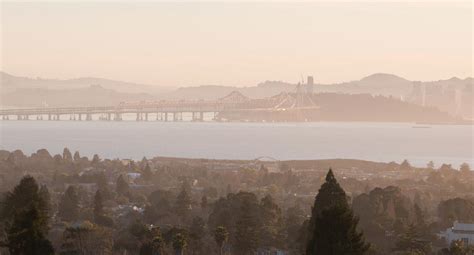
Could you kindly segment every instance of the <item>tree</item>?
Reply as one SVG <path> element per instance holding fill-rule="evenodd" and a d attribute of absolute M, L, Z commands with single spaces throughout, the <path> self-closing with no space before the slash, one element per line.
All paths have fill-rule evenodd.
<path fill-rule="evenodd" d="M 408 162 L 409 161 L 405 159 L 401 164 L 400 166 L 400 170 L 406 171 L 407 170 L 411 170 L 412 168 L 411 164 Z"/>
<path fill-rule="evenodd" d="M 62 198 L 59 204 L 59 209 L 58 214 L 61 219 L 67 221 L 74 221 L 78 219 L 79 213 L 79 197 L 78 195 L 75 187 L 71 185 L 67 189 Z"/>
<path fill-rule="evenodd" d="M 258 236 L 259 230 L 259 221 L 257 216 L 258 206 L 254 200 L 253 202 L 254 196 L 246 196 L 242 203 L 240 210 L 240 216 L 238 220 L 236 225 L 235 244 L 235 248 L 237 249 L 238 253 L 243 255 L 252 254 L 258 248 L 259 244 Z"/>
<path fill-rule="evenodd" d="M 187 245 L 187 241 L 185 235 L 181 233 L 177 233 L 173 238 L 173 248 L 176 254 L 176 255 L 180 255 L 184 254 L 184 251 Z"/>
<path fill-rule="evenodd" d="M 116 192 L 121 195 L 127 195 L 129 191 L 129 187 L 128 183 L 127 183 L 122 175 L 120 175 L 117 180 L 116 183 Z"/>
<path fill-rule="evenodd" d="M 439 169 L 440 172 L 450 172 L 454 170 L 455 169 L 453 169 L 451 164 L 442 164 Z"/>
<path fill-rule="evenodd" d="M 8 242 L 7 246 L 9 250 L 10 254 L 41 255 L 54 254 L 54 250 L 50 241 L 46 238 L 41 226 L 43 221 L 41 213 L 35 206 L 33 206 L 27 210 L 23 210 L 15 213 L 13 223 L 7 234 L 8 238 Z"/>
<path fill-rule="evenodd" d="M 463 163 L 462 165 L 461 163 L 460 170 L 462 173 L 470 173 L 471 170 L 469 164 L 465 163 Z"/>
<path fill-rule="evenodd" d="M 145 163 L 145 166 L 142 172 L 142 176 L 143 180 L 148 181 L 150 181 L 153 177 L 153 172 L 152 172 L 150 167 L 148 163 Z"/>
<path fill-rule="evenodd" d="M 435 166 L 433 161 L 429 161 L 427 164 L 427 168 L 431 170 L 433 170 Z"/>
<path fill-rule="evenodd" d="M 474 254 L 474 246 L 468 246 L 461 240 L 454 240 L 456 241 L 452 241 L 449 248 L 445 248 L 441 250 L 438 254 L 441 255 L 469 255 Z"/>
<path fill-rule="evenodd" d="M 262 199 L 260 203 L 261 211 L 260 216 L 261 220 L 262 228 L 260 232 L 260 239 L 263 246 L 268 247 L 280 247 L 283 242 L 283 238 L 281 234 L 283 229 L 282 222 L 281 210 L 269 194 Z"/>
<path fill-rule="evenodd" d="M 152 250 L 154 255 L 162 255 L 163 253 L 164 241 L 161 235 L 161 233 L 158 234 L 160 235 L 155 235 L 152 241 Z"/>
<path fill-rule="evenodd" d="M 72 155 L 69 149 L 66 147 L 65 149 L 64 147 L 63 154 L 63 160 L 68 161 L 66 162 L 71 162 L 73 160 Z"/>
<path fill-rule="evenodd" d="M 214 232 L 214 239 L 216 243 L 219 248 L 219 254 L 222 255 L 224 246 L 228 240 L 229 233 L 228 233 L 227 229 L 223 226 L 217 226 Z"/>
<path fill-rule="evenodd" d="M 97 190 L 94 197 L 94 215 L 97 219 L 97 216 L 103 215 L 103 201 L 102 197 L 101 192 L 100 190 Z"/>
<path fill-rule="evenodd" d="M 357 227 L 358 219 L 354 217 L 353 212 L 346 206 L 342 204 L 338 204 L 325 209 L 321 213 L 315 220 L 315 226 L 312 241 L 308 244 L 307 253 L 305 254 L 326 254 L 330 255 L 343 254 L 353 254 L 355 255 L 366 254 L 370 247 L 364 240 L 363 234 L 357 231 Z"/>
<path fill-rule="evenodd" d="M 394 251 L 403 252 L 407 252 L 417 254 L 430 254 L 431 249 L 428 242 L 425 240 L 423 240 L 418 230 L 414 224 L 410 224 L 408 228 L 405 233 L 399 236 L 395 246 Z"/>
<path fill-rule="evenodd" d="M 286 215 L 285 223 L 286 241 L 285 243 L 288 245 L 289 250 L 294 252 L 296 254 L 303 254 L 305 249 L 304 244 L 305 246 L 305 240 L 300 240 L 301 234 L 301 230 L 302 226 L 306 219 L 306 215 L 299 205 L 295 205 L 295 206 L 288 208 Z M 307 229 L 303 229 L 304 233 L 308 230 Z"/>
<path fill-rule="evenodd" d="M 426 224 L 425 217 L 424 213 L 418 205 L 419 204 L 415 204 L 414 206 L 415 218 L 415 222 L 418 229 L 420 231 L 423 236 L 427 236 L 429 231 L 428 229 L 428 225 Z"/>
<path fill-rule="evenodd" d="M 87 221 L 81 223 L 67 228 L 66 229 L 63 234 L 63 238 L 61 246 L 61 254 L 111 254 L 113 242 L 111 234 L 108 230 L 95 225 Z"/>
<path fill-rule="evenodd" d="M 159 227 L 153 227 L 149 232 L 148 237 L 144 238 L 146 239 L 140 248 L 140 250 L 139 254 L 142 255 L 163 255 L 164 241 Z"/>
<path fill-rule="evenodd" d="M 314 205 L 312 209 L 312 214 L 308 228 L 308 241 L 306 250 L 306 254 L 310 255 L 317 254 L 365 254 L 371 246 L 365 242 L 363 234 L 357 231 L 358 218 L 354 217 L 353 213 L 348 204 L 345 192 L 338 183 L 331 169 L 329 169 L 326 177 L 326 181 L 321 187 L 315 199 Z"/>
<path fill-rule="evenodd" d="M 441 201 L 438 206 L 438 215 L 441 221 L 443 227 L 448 227 L 452 226 L 452 223 L 456 220 L 463 222 L 474 222 L 474 202 L 466 199 L 460 198 L 455 198 Z"/>
<path fill-rule="evenodd" d="M 2 210 L 1 220 L 4 220 L 7 232 L 7 242 L 1 246 L 7 246 L 11 254 L 53 254 L 54 252 L 51 244 L 45 237 L 48 231 L 49 193 L 45 186 L 39 187 L 35 179 L 30 176 L 24 176 L 20 182 L 12 191 L 7 193 Z"/>
<path fill-rule="evenodd" d="M 204 220 L 200 217 L 194 217 L 191 224 L 190 229 L 191 248 L 195 253 L 200 254 L 201 254 L 202 249 L 202 245 L 201 241 L 205 234 L 205 224 Z"/>
<path fill-rule="evenodd" d="M 183 184 L 183 186 L 181 191 L 178 195 L 176 201 L 175 207 L 177 215 L 183 218 L 185 218 L 190 210 L 191 210 L 191 199 L 189 195 L 187 190 Z"/>
<path fill-rule="evenodd" d="M 100 163 L 100 159 L 98 155 L 96 154 L 94 154 L 91 163 L 93 166 L 96 166 Z"/>
<path fill-rule="evenodd" d="M 97 187 L 98 185 L 98 190 L 100 190 L 102 198 L 105 201 L 112 198 L 112 195 L 108 185 L 107 178 L 104 173 L 99 173 L 97 176 L 96 181 Z"/>
<path fill-rule="evenodd" d="M 49 216 L 48 218 L 49 206 L 49 194 L 45 186 L 40 189 L 35 179 L 30 176 L 24 176 L 18 185 L 14 187 L 13 191 L 6 194 L 4 205 L 1 212 L 1 218 L 8 222 L 12 222 L 15 215 L 29 209 L 34 208 L 39 211 L 38 221 L 34 223 L 39 225 L 45 235 L 48 229 L 48 224 Z"/>
<path fill-rule="evenodd" d="M 79 162 L 81 158 L 80 155 L 79 151 L 76 151 L 74 154 L 73 158 L 74 162 Z"/>
<path fill-rule="evenodd" d="M 203 195 L 205 196 L 202 196 L 201 201 L 201 207 L 202 209 L 206 209 L 208 205 L 207 196 Z"/>

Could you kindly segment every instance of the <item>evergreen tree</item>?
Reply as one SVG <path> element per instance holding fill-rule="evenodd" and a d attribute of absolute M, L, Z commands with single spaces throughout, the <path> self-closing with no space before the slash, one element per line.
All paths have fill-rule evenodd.
<path fill-rule="evenodd" d="M 418 230 L 414 224 L 410 224 L 408 228 L 405 233 L 399 236 L 395 246 L 394 251 L 411 253 L 418 254 L 430 254 L 431 248 L 428 242 L 424 240 Z"/>
<path fill-rule="evenodd" d="M 74 162 L 79 162 L 81 158 L 80 155 L 79 151 L 76 151 L 74 154 L 73 158 Z"/>
<path fill-rule="evenodd" d="M 201 207 L 202 209 L 206 209 L 208 206 L 207 196 L 203 195 L 205 196 L 202 196 L 201 201 Z"/>
<path fill-rule="evenodd" d="M 370 246 L 364 242 L 363 234 L 357 231 L 357 227 L 358 219 L 354 217 L 352 210 L 344 205 L 336 205 L 323 210 L 320 215 L 316 218 L 312 241 L 309 244 L 307 250 L 307 254 L 324 254 L 333 255 L 346 254 L 357 255 L 366 254 Z"/>
<path fill-rule="evenodd" d="M 63 154 L 63 160 L 68 161 L 66 162 L 71 162 L 73 160 L 72 155 L 69 149 L 66 147 L 65 149 L 64 147 Z"/>
<path fill-rule="evenodd" d="M 223 249 L 225 244 L 228 240 L 229 233 L 228 233 L 227 229 L 223 226 L 219 226 L 215 229 L 214 234 L 214 240 L 215 240 L 217 245 L 219 248 L 219 255 L 222 255 L 223 253 Z"/>
<path fill-rule="evenodd" d="M 2 208 L 1 217 L 4 221 L 7 238 L 7 242 L 2 245 L 8 247 L 10 254 L 53 254 L 53 249 L 51 244 L 45 237 L 48 231 L 48 222 L 49 218 L 48 213 L 50 208 L 49 203 L 49 193 L 46 186 L 39 187 L 34 178 L 30 176 L 24 176 L 20 182 L 12 191 L 7 193 Z"/>
<path fill-rule="evenodd" d="M 252 201 L 248 199 L 244 199 L 241 206 L 240 211 L 240 216 L 236 223 L 235 246 L 237 250 L 238 254 L 246 255 L 255 252 L 259 245 L 258 235 L 259 233 L 259 221 L 256 214 L 258 210 L 257 206 L 252 204 Z"/>
<path fill-rule="evenodd" d="M 42 229 L 43 233 L 46 233 L 48 229 L 48 224 L 49 216 L 48 218 L 49 208 L 49 193 L 45 186 L 40 189 L 35 179 L 30 176 L 24 176 L 20 182 L 12 191 L 7 193 L 1 213 L 2 218 L 8 222 L 12 222 L 15 214 L 17 214 L 25 210 L 29 210 L 34 207 L 39 212 L 38 221 L 34 224 L 39 224 L 40 229 Z"/>
<path fill-rule="evenodd" d="M 51 200 L 49 191 L 46 185 L 41 185 L 41 187 L 39 191 L 39 195 L 42 202 L 43 206 L 42 205 L 44 212 L 48 215 L 52 215 Z"/>
<path fill-rule="evenodd" d="M 100 159 L 98 155 L 96 154 L 94 154 L 93 157 L 92 162 L 91 160 L 91 165 L 96 166 L 100 163 Z"/>
<path fill-rule="evenodd" d="M 76 190 L 74 186 L 69 186 L 63 196 L 59 204 L 59 210 L 58 214 L 61 219 L 67 221 L 74 221 L 78 219 L 79 211 L 79 197 Z"/>
<path fill-rule="evenodd" d="M 194 217 L 191 224 L 189 235 L 190 233 L 191 248 L 195 254 L 202 254 L 202 247 L 203 247 L 201 239 L 205 236 L 205 224 L 204 220 L 200 217 Z"/>
<path fill-rule="evenodd" d="M 268 195 L 261 199 L 260 207 L 261 209 L 260 216 L 262 227 L 260 234 L 260 239 L 263 245 L 267 247 L 276 247 L 283 248 L 281 246 L 283 242 L 283 236 L 281 235 L 283 227 L 282 222 L 281 210 L 270 195 Z"/>
<path fill-rule="evenodd" d="M 8 241 L 7 247 L 8 247 L 10 254 L 39 255 L 45 255 L 54 254 L 54 250 L 50 241 L 45 236 L 42 226 L 44 220 L 41 212 L 34 206 L 33 206 L 26 210 L 21 210 L 15 213 L 13 223 L 7 233 Z"/>
<path fill-rule="evenodd" d="M 178 215 L 183 218 L 185 218 L 190 210 L 191 210 L 191 198 L 184 184 L 181 191 L 177 197 L 175 207 L 177 215 Z"/>
<path fill-rule="evenodd" d="M 314 205 L 312 209 L 312 214 L 308 228 L 308 239 L 306 251 L 307 255 L 320 254 L 336 255 L 343 254 L 364 254 L 369 250 L 369 245 L 365 243 L 362 233 L 357 232 L 358 219 L 354 216 L 352 211 L 348 204 L 345 192 L 338 183 L 331 169 L 327 172 L 326 181 L 321 187 L 315 199 Z"/>
<path fill-rule="evenodd" d="M 400 166 L 400 170 L 405 170 L 403 171 L 410 170 L 411 170 L 412 166 L 411 165 L 408 161 L 408 160 L 405 159 L 401 164 Z"/>
<path fill-rule="evenodd" d="M 97 216 L 103 215 L 103 200 L 102 195 L 100 190 L 97 190 L 94 197 L 94 215 L 97 219 Z"/>
<path fill-rule="evenodd" d="M 286 215 L 285 223 L 286 241 L 287 247 L 294 253 L 303 254 L 305 249 L 304 244 L 305 246 L 305 241 L 301 241 L 301 229 L 306 219 L 306 214 L 298 204 L 294 206 L 289 208 L 288 209 Z M 303 234 L 308 230 L 303 228 Z"/>
<path fill-rule="evenodd" d="M 146 163 L 144 168 L 142 172 L 142 176 L 144 180 L 150 181 L 153 177 L 153 172 L 152 172 L 150 167 L 148 163 Z"/>
<path fill-rule="evenodd" d="M 102 198 L 104 201 L 108 200 L 112 198 L 112 195 L 108 185 L 107 178 L 104 173 L 100 173 L 97 177 L 96 182 L 98 189 L 99 190 L 100 190 Z"/>
<path fill-rule="evenodd" d="M 429 161 L 427 164 L 427 168 L 431 170 L 433 170 L 435 166 L 433 161 Z"/>
<path fill-rule="evenodd" d="M 423 212 L 419 206 L 417 205 L 419 204 L 415 204 L 414 207 L 415 217 L 415 221 L 417 228 L 421 235 L 425 237 L 425 238 L 429 237 L 429 231 L 428 226 L 425 220 L 425 216 Z"/>
<path fill-rule="evenodd" d="M 120 175 L 117 180 L 116 183 L 116 192 L 121 195 L 127 195 L 129 192 L 129 187 L 128 183 L 127 183 L 122 175 Z"/>

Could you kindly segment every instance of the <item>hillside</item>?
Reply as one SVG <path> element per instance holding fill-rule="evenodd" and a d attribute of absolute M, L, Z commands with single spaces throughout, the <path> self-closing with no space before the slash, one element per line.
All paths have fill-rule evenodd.
<path fill-rule="evenodd" d="M 54 79 L 32 78 L 16 76 L 0 71 L 1 93 L 7 94 L 19 89 L 32 89 L 55 90 L 61 90 L 86 88 L 92 85 L 99 85 L 105 89 L 116 90 L 117 92 L 128 93 L 163 93 L 171 90 L 171 88 L 153 86 L 129 82 L 118 81 L 114 80 L 92 77 L 85 77 L 70 79 Z"/>

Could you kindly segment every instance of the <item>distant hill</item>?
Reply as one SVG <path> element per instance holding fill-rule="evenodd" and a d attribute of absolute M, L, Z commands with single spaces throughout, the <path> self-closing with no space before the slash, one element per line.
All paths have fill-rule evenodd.
<path fill-rule="evenodd" d="M 292 92 L 296 90 L 297 84 L 281 81 L 265 81 L 254 86 L 244 87 L 217 85 L 209 85 L 186 87 L 176 89 L 91 77 L 61 80 L 57 79 L 47 79 L 22 77 L 0 72 L 0 104 L 4 106 L 37 106 L 46 104 L 51 106 L 62 105 L 97 105 L 114 104 L 121 101 L 164 99 L 202 99 L 211 100 L 223 97 L 235 90 L 250 98 L 261 98 L 270 97 L 285 92 Z M 314 92 L 323 93 L 368 94 L 390 96 L 397 98 L 409 98 L 413 91 L 413 82 L 393 74 L 375 73 L 359 80 L 333 84 L 315 84 Z M 455 77 L 445 80 L 421 82 L 428 86 L 461 89 L 473 84 L 473 78 L 461 79 Z"/>
<path fill-rule="evenodd" d="M 48 106 L 54 106 L 58 107 L 65 106 L 104 106 L 115 105 L 124 101 L 132 101 L 151 100 L 155 97 L 145 93 L 124 93 L 109 89 L 105 89 L 99 85 L 93 85 L 86 88 L 59 89 L 25 88 L 21 88 L 9 93 L 2 97 L 2 105 L 5 106 L 29 107 Z"/>
<path fill-rule="evenodd" d="M 2 93 L 9 93 L 19 89 L 39 89 L 62 90 L 84 88 L 86 88 L 92 85 L 99 85 L 104 88 L 118 91 L 124 93 L 148 93 L 150 94 L 167 92 L 171 90 L 171 88 L 161 87 L 113 80 L 93 77 L 84 77 L 72 79 L 48 79 L 36 78 L 36 79 L 25 77 L 16 76 L 0 71 L 0 77 Z"/>
<path fill-rule="evenodd" d="M 154 99 L 156 94 L 162 94 L 167 93 L 173 89 L 170 88 L 158 87 L 154 86 L 99 78 L 87 77 L 72 79 L 43 79 L 39 78 L 35 79 L 31 78 L 16 76 L 4 72 L 0 72 L 0 105 L 10 107 L 32 107 L 45 105 L 54 106 L 113 105 L 123 101 L 147 100 Z"/>
<path fill-rule="evenodd" d="M 335 93 L 358 94 L 366 94 L 390 96 L 398 98 L 407 98 L 412 92 L 414 82 L 392 74 L 376 73 L 363 78 L 359 80 L 333 84 L 315 84 L 314 88 L 314 92 L 319 93 L 328 92 Z M 295 92 L 297 84 L 279 81 L 266 81 L 255 86 L 249 87 L 207 86 L 200 86 L 180 88 L 164 96 L 168 98 L 181 99 L 216 99 L 224 96 L 233 91 L 238 91 L 250 98 L 258 98 L 274 96 L 282 92 Z M 430 86 L 436 85 L 445 86 L 449 86 L 461 89 L 468 85 L 473 85 L 473 78 L 460 79 L 455 77 L 447 80 L 427 81 L 421 83 Z"/>

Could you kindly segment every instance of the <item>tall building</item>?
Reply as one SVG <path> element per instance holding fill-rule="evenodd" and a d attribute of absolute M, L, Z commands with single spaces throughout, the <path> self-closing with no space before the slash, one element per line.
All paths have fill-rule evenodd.
<path fill-rule="evenodd" d="M 314 80 L 313 76 L 308 76 L 307 78 L 307 82 L 305 86 L 305 90 L 306 90 L 305 92 L 309 94 L 312 94 L 314 90 Z"/>

